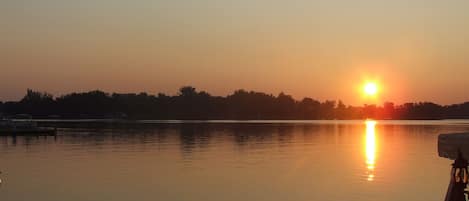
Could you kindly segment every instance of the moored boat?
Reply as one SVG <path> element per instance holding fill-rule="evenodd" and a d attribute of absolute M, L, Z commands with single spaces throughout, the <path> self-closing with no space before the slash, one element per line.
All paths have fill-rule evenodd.
<path fill-rule="evenodd" d="M 16 121 L 8 119 L 2 119 L 4 120 L 0 120 L 0 136 L 4 136 L 25 135 L 29 135 L 36 136 L 43 135 L 41 136 L 48 135 L 56 135 L 56 129 L 54 128 L 48 128 L 38 127 L 36 123 L 37 122 L 29 121 Z"/>
<path fill-rule="evenodd" d="M 438 153 L 440 157 L 449 158 L 447 159 L 455 160 L 458 156 L 458 152 L 461 152 L 462 156 L 466 158 L 469 158 L 469 133 L 451 133 L 449 134 L 440 134 L 438 137 Z"/>

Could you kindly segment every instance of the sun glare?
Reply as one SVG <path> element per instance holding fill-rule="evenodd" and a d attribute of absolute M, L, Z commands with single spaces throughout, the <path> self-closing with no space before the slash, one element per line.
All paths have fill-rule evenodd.
<path fill-rule="evenodd" d="M 365 84 L 364 89 L 364 93 L 367 95 L 372 96 L 376 95 L 378 91 L 378 87 L 376 83 L 370 82 L 369 82 Z"/>

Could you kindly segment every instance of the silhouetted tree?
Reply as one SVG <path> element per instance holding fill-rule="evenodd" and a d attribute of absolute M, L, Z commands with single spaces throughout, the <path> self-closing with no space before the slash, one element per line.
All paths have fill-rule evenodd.
<path fill-rule="evenodd" d="M 383 110 L 379 117 L 382 119 L 393 119 L 397 116 L 395 116 L 395 108 L 394 103 L 390 102 L 385 102 L 383 105 Z"/>
<path fill-rule="evenodd" d="M 336 102 L 335 101 L 327 100 L 326 101 L 320 104 L 320 117 L 323 119 L 334 119 L 335 117 L 335 106 Z"/>
<path fill-rule="evenodd" d="M 51 94 L 35 91 L 28 89 L 25 96 L 18 102 L 0 102 L 0 114 L 6 115 L 29 114 L 36 118 L 120 118 L 143 119 L 362 119 L 366 118 L 383 119 L 431 119 L 454 118 L 469 118 L 469 102 L 444 106 L 429 102 L 407 103 L 400 105 L 395 105 L 390 102 L 385 102 L 383 106 L 373 105 L 365 105 L 361 107 L 346 106 L 342 101 L 334 101 L 328 100 L 321 102 L 307 97 L 299 101 L 282 92 L 277 96 L 260 92 L 248 91 L 241 89 L 225 97 L 213 96 L 204 91 L 198 92 L 193 86 L 181 87 L 178 94 L 174 96 L 169 96 L 162 93 L 155 95 L 144 93 L 117 93 L 109 94 L 98 90 L 80 93 L 71 93 L 55 98 Z"/>
<path fill-rule="evenodd" d="M 304 98 L 300 103 L 299 101 L 298 114 L 300 119 L 320 119 L 319 110 L 320 112 L 320 105 L 321 105 L 319 101 L 314 100 L 310 98 Z"/>
<path fill-rule="evenodd" d="M 186 87 L 181 87 L 179 91 L 180 91 L 180 95 L 184 97 L 192 97 L 196 95 L 197 95 L 196 89 L 194 87 L 188 86 L 184 86 Z"/>
<path fill-rule="evenodd" d="M 376 105 L 372 104 L 373 105 L 364 105 L 363 110 L 365 116 L 364 117 L 366 118 L 377 119 L 378 115 L 378 107 Z"/>
<path fill-rule="evenodd" d="M 336 119 L 347 119 L 347 109 L 344 103 L 340 100 L 339 100 L 337 104 L 336 112 L 335 113 Z"/>
<path fill-rule="evenodd" d="M 52 95 L 45 92 L 41 92 L 30 90 L 32 89 L 27 89 L 27 93 L 26 94 L 20 101 L 17 105 L 17 114 L 26 113 L 36 116 L 46 116 L 49 112 L 49 111 L 53 110 L 55 106 L 54 104 L 54 100 Z"/>
<path fill-rule="evenodd" d="M 283 116 L 283 119 L 294 119 L 295 113 L 294 115 L 295 110 L 296 102 L 290 95 L 287 95 L 282 92 L 283 93 L 280 93 L 276 99 L 276 116 L 280 117 Z"/>

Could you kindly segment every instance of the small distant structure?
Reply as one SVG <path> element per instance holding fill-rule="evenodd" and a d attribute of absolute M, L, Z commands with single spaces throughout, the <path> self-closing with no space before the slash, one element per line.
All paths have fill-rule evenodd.
<path fill-rule="evenodd" d="M 468 166 L 469 146 L 469 133 L 456 133 L 454 134 L 440 134 L 438 137 L 438 152 L 439 156 L 453 160 L 455 161 L 452 165 L 450 181 L 445 199 L 445 201 L 467 201 L 466 197 L 469 192 L 466 190 L 469 178 Z"/>

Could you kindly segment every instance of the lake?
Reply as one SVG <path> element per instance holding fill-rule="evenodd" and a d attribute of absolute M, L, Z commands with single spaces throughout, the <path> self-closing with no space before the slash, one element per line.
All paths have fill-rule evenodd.
<path fill-rule="evenodd" d="M 79 126 L 59 128 L 57 136 L 41 137 L 0 137 L 0 166 L 2 183 L 0 187 L 0 201 L 32 200 L 37 201 L 122 201 L 126 200 L 197 201 L 284 201 L 288 200 L 303 201 L 310 200 L 327 201 L 443 201 L 448 185 L 452 160 L 438 157 L 437 142 L 438 134 L 469 131 L 469 121 L 446 121 L 245 121 L 146 121 L 139 125 L 128 127 L 97 127 Z"/>

